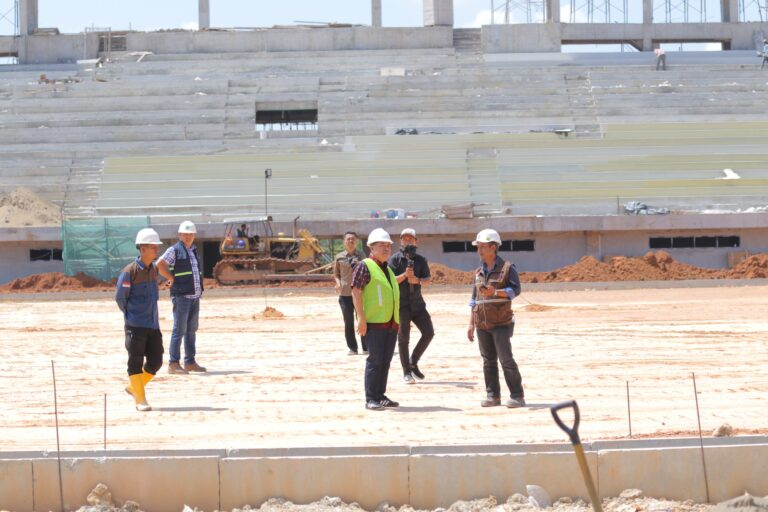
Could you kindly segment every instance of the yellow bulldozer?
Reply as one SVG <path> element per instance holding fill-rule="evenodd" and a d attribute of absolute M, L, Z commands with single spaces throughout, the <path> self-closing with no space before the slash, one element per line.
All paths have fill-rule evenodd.
<path fill-rule="evenodd" d="M 292 236 L 281 233 L 273 233 L 271 217 L 255 219 L 225 219 L 225 231 L 220 247 L 220 260 L 213 269 L 213 276 L 220 285 L 233 285 L 274 281 L 331 281 L 331 257 L 324 251 L 315 237 L 306 229 L 295 230 L 298 217 L 294 220 L 294 232 Z"/>

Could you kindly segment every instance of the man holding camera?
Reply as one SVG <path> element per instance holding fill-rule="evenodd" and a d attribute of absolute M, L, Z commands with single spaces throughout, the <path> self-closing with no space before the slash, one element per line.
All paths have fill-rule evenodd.
<path fill-rule="evenodd" d="M 404 375 L 403 379 L 406 384 L 414 384 L 416 379 L 423 380 L 425 376 L 418 367 L 418 363 L 434 336 L 434 328 L 421 292 L 421 286 L 429 284 L 431 277 L 427 260 L 417 253 L 418 240 L 414 229 L 406 228 L 400 234 L 400 252 L 392 256 L 389 260 L 389 265 L 397 277 L 400 291 L 400 326 L 398 336 L 398 350 Z M 409 346 L 411 322 L 415 324 L 421 333 L 421 337 L 415 347 L 412 354 L 409 354 Z"/>
<path fill-rule="evenodd" d="M 348 355 L 358 355 L 358 347 L 355 333 L 354 310 L 351 287 L 353 270 L 358 263 L 365 259 L 365 254 L 356 247 L 358 239 L 355 232 L 347 231 L 344 235 L 344 244 L 345 250 L 337 254 L 334 259 L 333 270 L 336 291 L 339 295 L 339 302 L 342 312 L 344 321 L 346 342 L 349 349 Z M 363 354 L 367 353 L 365 336 L 361 336 L 361 343 Z"/>

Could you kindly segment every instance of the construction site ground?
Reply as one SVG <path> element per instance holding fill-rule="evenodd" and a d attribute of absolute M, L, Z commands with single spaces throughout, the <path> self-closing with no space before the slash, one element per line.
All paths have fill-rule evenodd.
<path fill-rule="evenodd" d="M 610 284 L 562 283 L 529 285 L 515 302 L 517 322 L 512 347 L 522 373 L 528 406 L 518 410 L 479 407 L 485 391 L 478 345 L 467 340 L 469 288 L 437 285 L 424 291 L 437 335 L 419 364 L 427 379 L 414 385 L 404 385 L 397 352 L 391 366 L 387 396 L 402 403 L 400 408 L 377 412 L 364 409 L 363 378 L 365 356 L 348 356 L 337 297 L 331 288 L 258 288 L 210 290 L 202 300 L 197 360 L 210 371 L 202 375 L 168 375 L 167 353 L 172 324 L 171 304 L 165 291 L 159 307 L 166 354 L 164 367 L 146 389 L 153 412 L 139 414 L 123 389 L 127 382 L 122 317 L 109 292 L 0 295 L 0 403 L 4 404 L 0 432 L 0 452 L 56 450 L 52 361 L 55 368 L 61 451 L 102 450 L 105 442 L 109 449 L 176 449 L 338 446 L 496 444 L 568 441 L 553 421 L 547 406 L 568 399 L 577 399 L 582 412 L 580 431 L 582 440 L 615 439 L 633 437 L 698 435 L 694 376 L 705 437 L 727 422 L 737 434 L 767 434 L 768 386 L 768 282 L 754 281 L 714 281 Z M 413 329 L 412 346 L 419 337 Z"/>

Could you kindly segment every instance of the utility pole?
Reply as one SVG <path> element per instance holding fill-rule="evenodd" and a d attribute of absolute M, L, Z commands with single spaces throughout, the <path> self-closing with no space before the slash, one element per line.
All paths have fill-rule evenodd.
<path fill-rule="evenodd" d="M 264 191 L 265 213 L 265 217 L 269 220 L 268 209 L 268 181 L 272 176 L 272 168 L 268 168 L 264 170 Z"/>

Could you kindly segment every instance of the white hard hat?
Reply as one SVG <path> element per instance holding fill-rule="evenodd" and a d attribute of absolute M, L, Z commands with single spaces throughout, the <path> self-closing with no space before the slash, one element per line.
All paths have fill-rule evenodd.
<path fill-rule="evenodd" d="M 189 221 L 183 221 L 180 225 L 179 224 L 178 233 L 187 233 L 196 234 L 196 228 L 193 222 Z"/>
<path fill-rule="evenodd" d="M 137 234 L 135 244 L 138 245 L 150 244 L 151 245 L 161 245 L 162 243 L 157 232 L 151 228 L 145 228 L 140 230 Z"/>
<path fill-rule="evenodd" d="M 370 232 L 367 241 L 367 245 L 369 247 L 375 243 L 382 242 L 392 244 L 392 241 L 387 231 L 382 228 L 376 228 Z"/>
<path fill-rule="evenodd" d="M 403 229 L 400 235 L 400 237 L 406 236 L 409 235 L 414 237 L 415 239 L 416 237 L 416 231 L 412 228 L 406 228 L 404 229 Z"/>
<path fill-rule="evenodd" d="M 479 243 L 496 243 L 497 245 L 501 245 L 501 240 L 500 236 L 496 230 L 490 229 L 482 229 L 477 235 L 475 241 L 471 242 L 474 247 Z"/>

